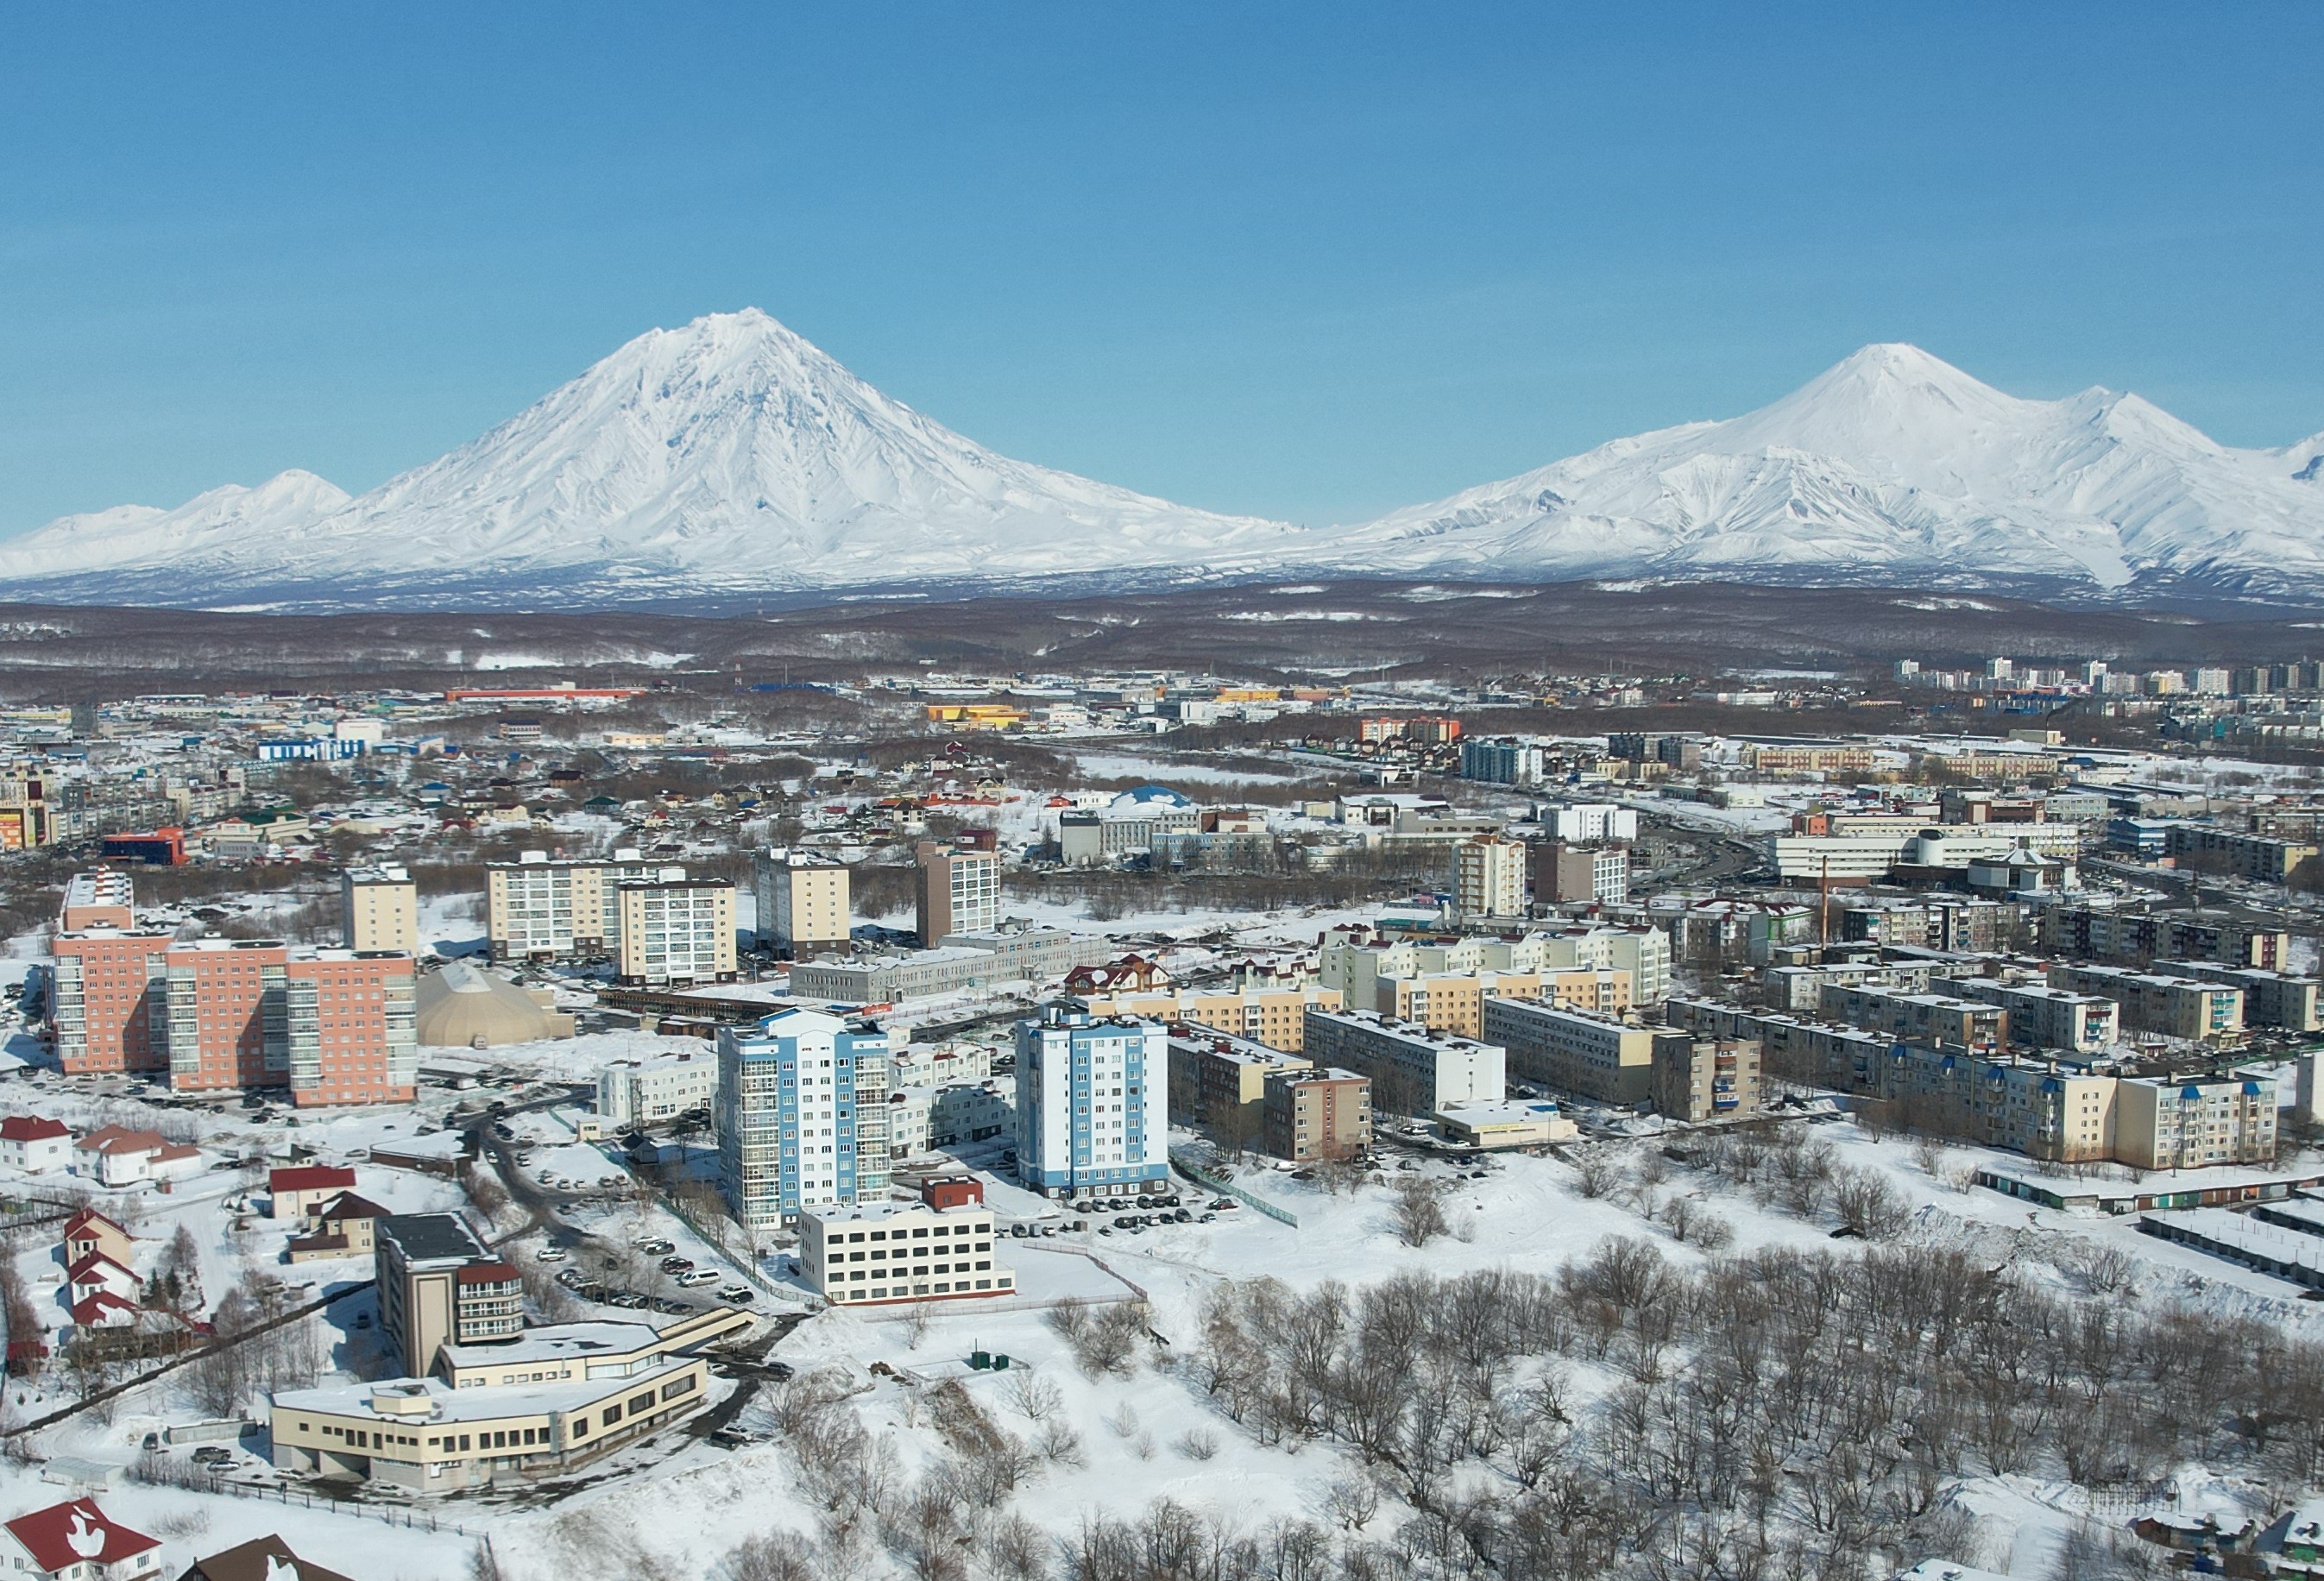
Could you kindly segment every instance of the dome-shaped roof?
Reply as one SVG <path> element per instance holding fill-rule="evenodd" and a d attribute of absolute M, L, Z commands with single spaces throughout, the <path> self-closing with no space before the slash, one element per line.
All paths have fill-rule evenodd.
<path fill-rule="evenodd" d="M 431 1047 L 492 1047 L 571 1035 L 572 1018 L 549 1012 L 511 980 L 466 961 L 455 961 L 420 978 L 416 990 L 418 1041 Z"/>

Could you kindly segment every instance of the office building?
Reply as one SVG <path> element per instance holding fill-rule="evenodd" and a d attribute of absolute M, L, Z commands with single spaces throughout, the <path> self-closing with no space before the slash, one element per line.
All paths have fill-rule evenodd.
<path fill-rule="evenodd" d="M 1451 1144 L 1487 1151 L 1538 1147 L 1578 1137 L 1581 1129 L 1554 1100 L 1544 1098 L 1448 1105 L 1435 1115 L 1435 1128 L 1443 1140 Z"/>
<path fill-rule="evenodd" d="M 1485 1003 L 1483 1020 L 1485 1036 L 1506 1049 L 1509 1072 L 1523 1080 L 1611 1105 L 1642 1105 L 1653 1100 L 1653 1028 L 1537 1001 L 1495 1000 Z"/>
<path fill-rule="evenodd" d="M 724 1196 L 737 1221 L 754 1229 L 789 1224 L 803 1211 L 880 1201 L 888 1189 L 890 1151 L 885 1113 L 889 1099 L 888 1039 L 874 1022 L 793 1008 L 768 1016 L 751 1028 L 721 1027 L 717 1040 L 719 1076 L 714 1111 Z"/>
<path fill-rule="evenodd" d="M 923 841 L 916 852 L 916 911 L 918 940 L 924 948 L 935 948 L 951 935 L 992 932 L 1001 922 L 998 855 L 993 851 L 967 849 Z"/>
<path fill-rule="evenodd" d="M 493 961 L 563 960 L 613 955 L 619 947 L 621 924 L 618 886 L 624 881 L 658 879 L 663 865 L 646 860 L 637 849 L 617 849 L 610 858 L 552 859 L 546 851 L 524 851 L 517 863 L 495 863 L 486 867 L 489 951 Z"/>
<path fill-rule="evenodd" d="M 523 1330 L 522 1292 L 517 1271 L 489 1251 L 464 1220 L 451 1214 L 394 1215 L 374 1224 L 375 1281 L 383 1332 L 407 1375 L 420 1378 L 436 1369 L 439 1349 L 447 1345 L 476 1345 L 513 1338 Z"/>
<path fill-rule="evenodd" d="M 784 958 L 797 959 L 818 953 L 845 950 L 852 934 L 850 871 L 844 864 L 804 851 L 778 847 L 758 852 L 753 859 L 757 926 L 760 943 Z"/>
<path fill-rule="evenodd" d="M 1656 1112 L 1667 1118 L 1691 1123 L 1750 1115 L 1761 1108 L 1761 1048 L 1755 1040 L 1699 1039 L 1685 1031 L 1656 1031 L 1651 1049 L 1653 1102 Z"/>
<path fill-rule="evenodd" d="M 618 956 L 620 978 L 624 984 L 652 986 L 731 981 L 737 975 L 733 883 L 724 879 L 687 879 L 683 868 L 664 868 L 654 877 L 625 880 L 614 887 L 619 913 Z"/>
<path fill-rule="evenodd" d="M 1261 1145 L 1270 1156 L 1303 1163 L 1360 1157 L 1370 1151 L 1373 1132 L 1370 1078 L 1351 1070 L 1336 1068 L 1316 1068 L 1301 1066 L 1268 1068 L 1262 1072 Z"/>
<path fill-rule="evenodd" d="M 1316 1065 L 1351 1068 L 1370 1077 L 1373 1084 L 1373 1102 L 1395 1112 L 1415 1114 L 1433 1114 L 1454 1104 L 1499 1101 L 1506 1096 L 1506 1056 L 1499 1046 L 1440 1032 L 1367 1012 L 1312 1009 L 1307 1012 L 1306 1054 Z"/>
<path fill-rule="evenodd" d="M 799 1219 L 801 1269 L 811 1287 L 833 1305 L 879 1305 L 906 1301 L 992 1299 L 1014 1294 L 1014 1272 L 995 1258 L 993 1216 L 974 1177 L 958 1176 L 927 1180 L 918 1203 L 887 1202 L 805 1210 Z"/>
<path fill-rule="evenodd" d="M 420 949 L 416 887 L 408 869 L 398 864 L 345 869 L 340 875 L 343 921 L 342 938 L 346 948 L 364 951 L 389 951 L 417 955 Z"/>
<path fill-rule="evenodd" d="M 1096 1191 L 1114 1195 L 1161 1183 L 1167 1175 L 1168 1070 L 1167 1031 L 1157 1022 L 1116 1018 L 1101 1020 L 1071 1004 L 1058 1003 L 1017 1025 L 1018 1170 L 1025 1185 L 1047 1196 L 1067 1196 Z"/>

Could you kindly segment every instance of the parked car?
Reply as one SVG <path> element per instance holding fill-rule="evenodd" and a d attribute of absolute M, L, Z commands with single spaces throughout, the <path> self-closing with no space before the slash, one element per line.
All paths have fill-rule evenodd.
<path fill-rule="evenodd" d="M 683 1256 L 674 1255 L 663 1259 L 659 1266 L 665 1274 L 680 1274 L 693 1269 L 695 1265 L 693 1260 Z"/>
<path fill-rule="evenodd" d="M 755 1292 L 749 1287 L 739 1284 L 722 1287 L 716 1293 L 719 1299 L 735 1304 L 748 1304 L 755 1300 Z"/>
<path fill-rule="evenodd" d="M 722 1276 L 715 1269 L 695 1269 L 679 1274 L 675 1282 L 682 1288 L 689 1288 L 717 1281 Z"/>
<path fill-rule="evenodd" d="M 543 1262 L 558 1262 L 567 1261 L 570 1255 L 567 1250 L 559 1246 L 550 1245 L 542 1247 L 536 1254 L 537 1261 Z"/>

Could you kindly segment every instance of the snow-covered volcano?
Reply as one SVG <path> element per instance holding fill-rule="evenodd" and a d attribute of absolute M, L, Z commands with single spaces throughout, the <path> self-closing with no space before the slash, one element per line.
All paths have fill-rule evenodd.
<path fill-rule="evenodd" d="M 1307 570 L 1524 580 L 1624 577 L 1783 582 L 2037 584 L 2105 598 L 2194 589 L 2214 594 L 2324 594 L 2324 436 L 2276 450 L 2228 449 L 2139 398 L 2096 389 L 2055 402 L 2012 398 L 1908 345 L 1868 346 L 1791 394 L 1744 417 L 1661 430 L 1358 526 L 1317 528 L 1211 513 L 996 455 L 884 395 L 763 313 L 746 310 L 642 336 L 479 439 L 353 500 L 310 473 L 289 472 L 254 489 L 220 488 L 170 513 L 138 505 L 66 518 L 0 544 L 0 597 L 91 602 L 567 606 L 710 596 L 1046 581 L 1267 577 Z"/>
<path fill-rule="evenodd" d="M 1543 578 L 1649 575 L 1686 579 L 1880 582 L 2045 578 L 2105 591 L 2166 580 L 2264 591 L 2324 586 L 2324 436 L 2277 450 L 2228 449 L 2138 397 L 2095 388 L 2054 402 L 2008 397 L 1913 346 L 1871 345 L 1773 404 L 1730 421 L 1689 424 L 1617 440 L 1531 473 L 1390 514 L 1335 546 L 1346 562 L 1388 571 Z"/>

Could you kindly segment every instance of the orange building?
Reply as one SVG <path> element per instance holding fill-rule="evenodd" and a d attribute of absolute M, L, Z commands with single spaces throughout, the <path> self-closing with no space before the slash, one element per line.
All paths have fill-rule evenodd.
<path fill-rule="evenodd" d="M 76 910 L 69 889 L 66 913 L 85 925 L 57 935 L 51 946 L 54 982 L 51 1015 L 60 1061 L 67 1073 L 138 1073 L 159 1077 L 178 1092 L 286 1087 L 300 1107 L 410 1101 L 416 1096 L 417 1063 L 414 959 L 399 952 L 305 948 L 273 940 L 207 939 L 180 943 L 171 934 L 87 919 L 89 911 L 125 910 L 109 905 Z"/>

